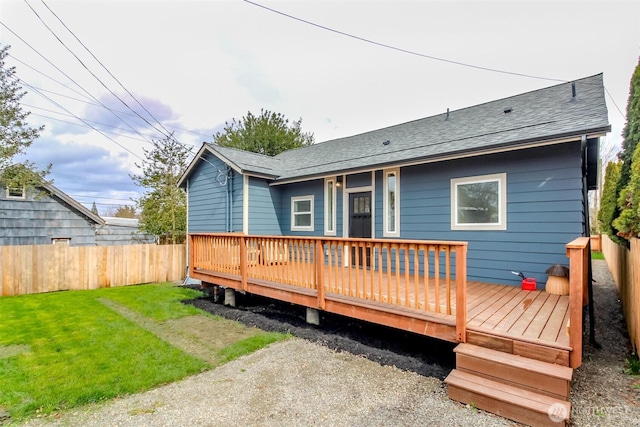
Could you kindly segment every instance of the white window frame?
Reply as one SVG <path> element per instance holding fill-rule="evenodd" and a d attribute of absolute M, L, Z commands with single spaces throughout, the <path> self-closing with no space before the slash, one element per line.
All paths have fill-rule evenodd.
<path fill-rule="evenodd" d="M 22 186 L 21 191 L 21 195 L 19 196 L 15 195 L 11 195 L 12 190 L 13 191 L 17 192 L 18 188 L 16 188 L 10 189 L 7 185 L 6 188 L 6 195 L 5 193 L 6 199 L 24 200 L 26 197 L 26 191 L 24 186 Z"/>
<path fill-rule="evenodd" d="M 307 195 L 305 196 L 299 196 L 291 197 L 291 231 L 314 231 L 314 195 Z M 311 217 L 310 226 L 295 226 L 295 216 L 301 214 L 310 214 Z M 310 201 L 310 212 L 295 212 L 295 203 L 300 201 Z"/>
<path fill-rule="evenodd" d="M 495 174 L 467 177 L 451 179 L 451 230 L 507 230 L 507 173 L 500 173 Z M 457 214 L 458 210 L 457 189 L 459 185 L 463 185 L 487 182 L 494 182 L 498 182 L 498 222 L 488 224 L 482 223 L 460 224 L 457 221 L 458 216 Z"/>
<path fill-rule="evenodd" d="M 324 234 L 327 236 L 336 236 L 337 205 L 336 207 L 337 199 L 337 191 L 336 180 L 333 176 L 332 178 L 326 178 L 324 184 Z M 332 189 L 332 194 L 329 196 L 329 185 Z M 332 210 L 329 209 L 331 204 Z"/>
<path fill-rule="evenodd" d="M 391 237 L 400 238 L 400 168 L 394 168 L 392 169 L 385 169 L 383 172 L 383 237 Z M 394 210 L 395 215 L 393 225 L 393 230 L 390 229 L 389 212 L 390 203 L 388 195 L 389 188 L 388 187 L 388 178 L 391 174 L 395 175 L 395 187 Z"/>
<path fill-rule="evenodd" d="M 67 237 L 59 237 L 57 238 L 52 238 L 52 244 L 55 245 L 64 245 L 69 246 L 71 241 L 71 238 Z"/>

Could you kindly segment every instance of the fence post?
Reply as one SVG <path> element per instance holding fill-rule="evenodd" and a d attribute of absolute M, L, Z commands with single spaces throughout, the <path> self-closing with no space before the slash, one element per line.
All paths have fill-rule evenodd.
<path fill-rule="evenodd" d="M 324 277 L 324 247 L 322 239 L 316 239 L 315 242 L 314 254 L 315 256 L 315 277 L 317 294 L 318 302 L 318 308 L 325 310 L 325 300 Z"/>
<path fill-rule="evenodd" d="M 466 295 L 467 251 L 467 244 L 461 244 L 455 247 L 456 257 L 456 330 L 457 340 L 462 343 L 466 342 L 466 324 L 467 320 L 466 303 Z"/>
<path fill-rule="evenodd" d="M 581 365 L 582 361 L 583 319 L 582 315 L 583 311 L 583 295 L 588 274 L 588 269 L 586 251 L 589 250 L 589 237 L 580 237 L 567 244 L 567 253 L 570 263 L 570 291 L 569 300 L 570 320 L 569 331 L 570 345 L 572 349 L 570 356 L 570 366 L 575 369 Z"/>

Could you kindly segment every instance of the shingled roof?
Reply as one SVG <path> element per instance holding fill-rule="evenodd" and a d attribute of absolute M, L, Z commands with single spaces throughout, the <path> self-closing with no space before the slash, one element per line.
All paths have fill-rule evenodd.
<path fill-rule="evenodd" d="M 240 173 L 263 176 L 278 182 L 286 182 L 410 163 L 428 162 L 480 154 L 490 152 L 511 150 L 543 143 L 553 143 L 586 135 L 591 137 L 601 135 L 610 130 L 604 94 L 603 75 L 597 75 L 502 99 L 348 137 L 333 140 L 287 151 L 273 157 L 207 144 L 202 147 L 217 155 Z"/>

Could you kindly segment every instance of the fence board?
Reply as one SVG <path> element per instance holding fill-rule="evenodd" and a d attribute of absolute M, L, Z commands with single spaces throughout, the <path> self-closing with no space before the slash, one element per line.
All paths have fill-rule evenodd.
<path fill-rule="evenodd" d="M 633 349 L 637 352 L 640 345 L 640 239 L 635 238 L 631 239 L 629 249 L 615 243 L 606 235 L 602 235 L 602 250 L 609 269 L 617 286 L 619 294 L 621 300 L 629 334 Z"/>
<path fill-rule="evenodd" d="M 72 247 L 60 245 L 38 245 L 4 246 L 0 247 L 0 290 L 2 296 L 6 296 L 68 290 L 81 290 L 155 282 L 175 281 L 184 279 L 186 268 L 186 245 L 133 245 Z"/>

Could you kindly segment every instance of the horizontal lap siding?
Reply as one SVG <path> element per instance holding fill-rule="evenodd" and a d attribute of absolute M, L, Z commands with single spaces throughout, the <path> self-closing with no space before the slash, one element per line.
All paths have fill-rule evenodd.
<path fill-rule="evenodd" d="M 547 281 L 544 271 L 552 264 L 568 264 L 565 245 L 583 233 L 581 161 L 579 143 L 568 143 L 562 145 L 503 154 L 402 168 L 400 174 L 401 238 L 441 240 L 456 240 L 469 242 L 468 253 L 468 279 L 505 284 L 519 285 L 521 280 L 510 271 L 521 271 L 528 277 L 535 277 L 540 285 Z M 451 231 L 451 212 L 450 179 L 500 173 L 507 173 L 507 231 Z M 382 236 L 382 176 L 380 172 L 376 176 L 376 235 Z"/>
<path fill-rule="evenodd" d="M 324 180 L 320 179 L 281 186 L 281 219 L 282 233 L 285 235 L 300 236 L 322 236 L 324 233 Z M 314 231 L 295 231 L 291 230 L 291 198 L 299 196 L 307 196 L 314 195 Z M 340 198 L 341 193 L 337 194 Z"/>
<path fill-rule="evenodd" d="M 228 203 L 227 198 L 227 186 L 220 185 L 219 181 L 224 182 L 222 174 L 226 173 L 227 166 L 221 161 L 212 155 L 204 155 L 207 161 L 201 160 L 189 178 L 189 187 L 188 192 L 189 196 L 188 217 L 189 232 L 227 232 Z M 234 176 L 233 181 L 233 226 L 236 231 L 242 231 L 242 176 L 233 171 Z M 231 179 L 226 184 L 230 185 Z"/>
<path fill-rule="evenodd" d="M 283 235 L 280 227 L 279 214 L 282 209 L 280 191 L 280 187 L 274 186 L 270 186 L 266 180 L 253 177 L 249 177 L 249 234 L 258 235 Z"/>

